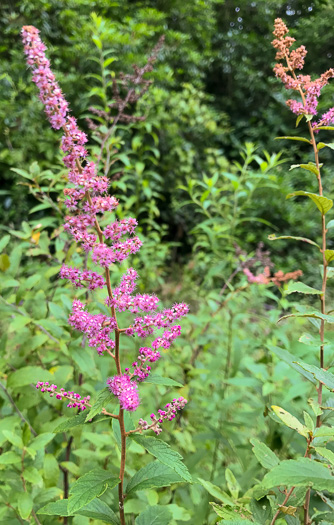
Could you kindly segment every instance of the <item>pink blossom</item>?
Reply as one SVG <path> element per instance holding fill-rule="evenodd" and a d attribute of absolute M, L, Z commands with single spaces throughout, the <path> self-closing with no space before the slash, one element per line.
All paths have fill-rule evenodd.
<path fill-rule="evenodd" d="M 50 397 L 56 397 L 56 399 L 65 399 L 70 402 L 67 405 L 67 407 L 72 408 L 77 408 L 82 411 L 86 409 L 89 399 L 90 401 L 90 395 L 83 398 L 78 394 L 72 391 L 65 391 L 64 387 L 57 391 L 57 385 L 53 384 L 50 385 L 49 382 L 38 382 L 35 387 L 42 392 L 48 392 L 50 395 Z"/>
<path fill-rule="evenodd" d="M 139 404 L 138 387 L 136 382 L 131 380 L 127 374 L 124 374 L 120 376 L 115 376 L 107 380 L 107 383 L 111 391 L 119 400 L 121 407 L 125 410 L 130 411 L 134 411 L 138 408 Z"/>

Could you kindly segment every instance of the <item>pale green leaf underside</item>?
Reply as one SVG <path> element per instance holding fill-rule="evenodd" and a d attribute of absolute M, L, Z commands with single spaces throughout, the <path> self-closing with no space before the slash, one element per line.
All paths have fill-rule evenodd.
<path fill-rule="evenodd" d="M 282 139 L 290 140 L 306 142 L 310 144 L 311 144 L 311 141 L 309 139 L 302 137 L 295 136 L 297 137 L 289 136 L 284 136 L 280 137 L 276 137 L 275 140 L 284 140 Z"/>
<path fill-rule="evenodd" d="M 332 391 L 334 390 L 334 375 L 330 372 L 304 362 L 296 362 L 297 365 L 303 369 L 307 371 L 313 375 L 317 381 L 321 382 L 325 387 Z"/>
<path fill-rule="evenodd" d="M 296 282 L 290 281 L 288 284 L 286 291 L 285 289 L 285 294 L 289 294 L 297 292 L 297 293 L 310 294 L 317 295 L 321 295 L 324 293 L 320 290 L 318 290 L 307 285 L 301 282 Z"/>
<path fill-rule="evenodd" d="M 312 193 L 304 191 L 297 191 L 287 195 L 287 199 L 298 196 L 305 196 L 309 198 L 315 203 L 319 210 L 322 214 L 326 214 L 332 207 L 333 206 L 333 202 L 332 200 L 322 196 Z"/>
<path fill-rule="evenodd" d="M 289 314 L 282 317 L 277 321 L 279 322 L 288 318 L 295 317 L 306 318 L 310 318 L 321 319 L 329 323 L 334 323 L 334 316 L 323 314 L 320 312 L 310 312 L 306 313 L 299 313 Z"/>
<path fill-rule="evenodd" d="M 320 249 L 320 246 L 315 242 L 309 239 L 304 237 L 292 236 L 282 236 L 276 237 L 276 235 L 275 234 L 272 234 L 268 235 L 268 240 L 275 241 L 273 240 L 290 239 L 305 242 L 315 246 Z"/>
<path fill-rule="evenodd" d="M 298 419 L 288 412 L 286 411 L 282 408 L 278 406 L 272 406 L 272 408 L 275 414 L 284 424 L 285 425 L 294 430 L 295 430 L 301 435 L 305 437 L 308 437 L 308 433 L 307 429 Z"/>
<path fill-rule="evenodd" d="M 227 493 L 223 491 L 217 486 L 208 481 L 205 480 L 201 478 L 198 478 L 199 483 L 207 490 L 207 492 L 220 501 L 226 505 L 232 506 L 236 505 L 233 500 Z"/>
<path fill-rule="evenodd" d="M 255 438 L 250 440 L 250 441 L 253 446 L 253 452 L 261 465 L 266 469 L 270 469 L 277 465 L 280 461 L 274 452 L 266 445 Z"/>
<path fill-rule="evenodd" d="M 300 458 L 296 460 L 287 460 L 283 461 L 269 472 L 267 473 L 262 481 L 261 485 L 268 489 L 279 486 L 311 486 L 315 489 L 322 490 L 334 491 L 334 478 L 331 474 L 327 466 L 308 458 Z"/>

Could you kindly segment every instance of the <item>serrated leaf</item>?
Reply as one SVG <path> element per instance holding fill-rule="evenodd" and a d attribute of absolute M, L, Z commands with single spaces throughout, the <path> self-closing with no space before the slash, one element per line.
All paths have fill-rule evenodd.
<path fill-rule="evenodd" d="M 157 385 L 168 386 L 182 387 L 184 386 L 180 383 L 172 379 L 156 375 L 150 375 L 145 379 L 145 383 L 148 383 Z"/>
<path fill-rule="evenodd" d="M 320 382 L 327 388 L 332 391 L 334 390 L 334 374 L 331 373 L 326 370 L 322 369 L 304 362 L 296 362 L 297 366 L 298 366 L 310 373 L 314 376 L 316 380 Z"/>
<path fill-rule="evenodd" d="M 270 469 L 277 465 L 280 461 L 274 452 L 266 445 L 258 440 L 254 438 L 250 440 L 250 441 L 253 446 L 253 452 L 261 465 L 266 469 Z"/>
<path fill-rule="evenodd" d="M 283 461 L 266 474 L 261 483 L 262 486 L 268 489 L 279 486 L 312 486 L 312 488 L 319 490 L 327 490 L 333 493 L 334 489 L 334 478 L 328 468 L 324 465 L 308 458 L 299 458 L 296 460 L 287 460 Z"/>
<path fill-rule="evenodd" d="M 316 205 L 319 210 L 323 215 L 327 213 L 332 207 L 333 206 L 333 202 L 331 199 L 327 199 L 327 198 L 316 194 L 303 191 L 297 191 L 287 195 L 287 199 L 298 196 L 305 196 L 311 199 Z"/>
<path fill-rule="evenodd" d="M 156 488 L 169 486 L 174 483 L 180 483 L 184 481 L 175 471 L 166 465 L 157 460 L 142 468 L 131 478 L 127 486 L 126 492 L 129 494 L 136 491 L 156 487 Z"/>
<path fill-rule="evenodd" d="M 225 504 L 230 506 L 234 506 L 236 505 L 232 499 L 227 493 L 223 491 L 216 485 L 210 482 L 201 478 L 197 478 L 199 482 L 207 491 L 207 492 L 220 501 Z"/>
<path fill-rule="evenodd" d="M 93 404 L 86 417 L 85 422 L 89 421 L 91 419 L 101 412 L 102 410 L 108 403 L 109 402 L 115 398 L 115 396 L 110 392 L 109 388 L 105 388 L 101 391 L 100 391 L 95 402 Z"/>
<path fill-rule="evenodd" d="M 55 502 L 51 502 L 44 506 L 40 508 L 37 512 L 37 514 L 47 515 L 52 516 L 56 516 L 67 517 L 73 515 L 68 513 L 67 508 L 68 500 L 66 499 L 62 499 L 64 500 L 59 500 Z"/>
<path fill-rule="evenodd" d="M 282 408 L 278 406 L 273 406 L 271 407 L 275 414 L 285 425 L 294 430 L 295 430 L 301 435 L 307 438 L 309 434 L 308 433 L 307 429 L 298 419 L 288 412 L 286 411 Z"/>
<path fill-rule="evenodd" d="M 269 350 L 286 363 L 305 377 L 314 384 L 316 384 L 316 381 L 312 375 L 312 374 L 300 368 L 295 361 L 296 358 L 286 350 L 281 349 L 272 345 L 268 345 Z"/>
<path fill-rule="evenodd" d="M 226 468 L 225 471 L 225 477 L 228 488 L 231 494 L 233 499 L 238 499 L 239 492 L 240 490 L 240 486 L 235 477 L 232 471 L 228 468 Z"/>
<path fill-rule="evenodd" d="M 169 507 L 164 507 L 155 505 L 157 506 L 152 506 L 145 509 L 145 511 L 138 516 L 135 521 L 135 525 L 169 525 L 172 519 L 172 515 L 168 508 Z"/>
<path fill-rule="evenodd" d="M 178 475 L 186 481 L 192 483 L 192 478 L 187 468 L 182 461 L 182 456 L 177 452 L 171 449 L 169 445 L 160 439 L 152 437 L 146 437 L 139 435 L 133 434 L 130 438 L 143 447 L 151 454 L 155 457 L 162 463 L 168 466 L 174 470 Z"/>
<path fill-rule="evenodd" d="M 30 443 L 30 448 L 37 451 L 42 449 L 55 437 L 55 433 L 42 433 L 34 438 L 31 444 Z"/>
<path fill-rule="evenodd" d="M 320 455 L 326 459 L 333 465 L 334 465 L 334 452 L 324 447 L 314 447 L 314 450 Z"/>
<path fill-rule="evenodd" d="M 271 234 L 269 235 L 268 236 L 268 240 L 275 241 L 273 240 L 290 239 L 305 242 L 312 245 L 316 246 L 320 251 L 320 246 L 315 242 L 309 239 L 304 237 L 288 236 L 282 236 L 276 237 L 276 235 L 275 234 Z"/>
<path fill-rule="evenodd" d="M 318 170 L 315 164 L 311 163 L 307 163 L 309 164 L 301 164 L 291 165 L 289 171 L 294 170 L 292 169 L 300 168 L 311 172 L 318 176 Z M 320 167 L 322 166 L 321 164 Z"/>
<path fill-rule="evenodd" d="M 86 414 L 85 412 L 81 412 L 81 413 L 75 416 L 69 418 L 64 421 L 57 426 L 53 431 L 54 433 L 58 433 L 67 431 L 77 426 L 82 425 L 85 423 L 86 418 Z"/>
<path fill-rule="evenodd" d="M 100 520 L 104 522 L 104 523 L 108 523 L 114 525 L 120 525 L 120 521 L 116 515 L 108 505 L 104 501 L 97 499 L 95 499 L 87 505 L 79 510 L 74 514 L 77 515 L 84 516 L 96 520 Z"/>
<path fill-rule="evenodd" d="M 101 469 L 95 469 L 80 477 L 73 485 L 70 490 L 71 496 L 68 501 L 68 512 L 74 513 L 104 493 L 107 487 L 112 488 L 119 484 L 120 480 L 106 471 Z"/>
<path fill-rule="evenodd" d="M 278 321 L 279 322 L 285 319 L 293 317 L 308 318 L 322 319 L 323 320 L 329 323 L 334 323 L 334 316 L 323 314 L 317 311 L 315 312 L 298 313 L 290 314 L 286 315 L 280 318 Z"/>
<path fill-rule="evenodd" d="M 311 141 L 309 139 L 302 137 L 284 136 L 280 137 L 276 137 L 275 140 L 282 140 L 282 139 L 298 141 L 306 142 L 310 144 L 311 144 Z"/>
<path fill-rule="evenodd" d="M 18 499 L 18 510 L 20 515 L 22 519 L 26 520 L 29 517 L 32 510 L 33 505 L 33 501 L 30 495 L 28 492 L 24 492 L 19 494 Z"/>
<path fill-rule="evenodd" d="M 289 294 L 297 292 L 297 293 L 310 294 L 317 295 L 321 295 L 324 293 L 320 290 L 318 290 L 311 287 L 301 282 L 296 282 L 290 281 L 288 284 L 287 288 L 284 292 L 285 294 Z"/>

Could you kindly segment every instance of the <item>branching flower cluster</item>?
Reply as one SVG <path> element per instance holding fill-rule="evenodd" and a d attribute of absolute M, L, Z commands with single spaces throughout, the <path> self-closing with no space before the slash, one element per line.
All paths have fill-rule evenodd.
<path fill-rule="evenodd" d="M 160 358 L 159 348 L 168 348 L 181 332 L 181 326 L 175 322 L 188 313 L 188 306 L 184 303 L 176 304 L 171 308 L 157 311 L 159 300 L 154 294 L 133 294 L 136 286 L 137 272 L 131 268 L 125 271 L 117 288 L 111 288 L 109 267 L 116 262 L 120 263 L 139 250 L 143 242 L 134 234 L 138 222 L 133 218 L 114 221 L 102 231 L 96 215 L 114 211 L 118 204 L 117 199 L 107 194 L 109 183 L 105 176 L 99 176 L 94 162 L 86 160 L 88 153 L 85 147 L 87 136 L 78 128 L 76 119 L 69 114 L 68 105 L 56 81 L 44 52 L 46 48 L 39 37 L 38 30 L 31 26 L 26 26 L 21 30 L 28 64 L 33 68 L 33 80 L 39 88 L 39 96 L 52 127 L 65 131 L 60 145 L 65 154 L 63 161 L 69 169 L 68 179 L 72 186 L 65 189 L 65 204 L 72 214 L 66 217 L 64 228 L 85 251 L 91 254 L 92 261 L 104 270 L 105 276 L 93 271 L 84 271 L 64 265 L 60 272 L 60 277 L 68 280 L 77 288 L 97 289 L 102 288 L 107 290 L 106 304 L 111 310 L 111 315 L 89 313 L 86 305 L 75 299 L 69 321 L 72 327 L 82 332 L 87 337 L 89 346 L 95 348 L 99 355 L 109 354 L 115 361 L 117 374 L 107 380 L 107 385 L 120 402 L 120 422 L 123 417 L 123 410 L 135 411 L 139 405 L 138 383 L 144 381 L 150 373 L 151 365 Z M 120 335 L 146 337 L 157 335 L 149 346 L 141 346 L 136 361 L 122 373 L 120 361 Z M 138 432 L 150 427 L 158 434 L 161 430 L 158 425 L 165 419 L 172 420 L 177 410 L 181 410 L 187 401 L 180 397 L 167 405 L 157 418 L 153 414 L 151 426 L 144 422 L 139 425 Z M 36 387 L 59 399 L 66 398 L 70 400 L 68 406 L 85 410 L 88 397 L 81 399 L 79 395 L 62 389 L 57 392 L 57 386 L 39 382 Z M 128 311 L 136 315 L 130 327 L 119 329 L 116 312 Z M 141 79 L 145 72 L 150 70 L 160 46 L 161 41 L 146 66 L 134 72 Z M 137 95 L 134 90 L 126 103 L 118 97 L 116 101 L 123 111 L 127 103 L 136 99 Z M 124 76 L 124 81 L 135 82 L 135 77 Z M 155 334 L 161 328 L 162 334 Z"/>

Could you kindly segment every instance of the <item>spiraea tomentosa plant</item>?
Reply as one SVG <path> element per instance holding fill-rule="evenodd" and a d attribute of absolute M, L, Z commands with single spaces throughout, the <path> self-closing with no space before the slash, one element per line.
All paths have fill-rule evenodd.
<path fill-rule="evenodd" d="M 70 115 L 68 105 L 50 67 L 50 63 L 45 54 L 46 47 L 40 39 L 38 30 L 32 26 L 26 26 L 21 30 L 28 65 L 32 67 L 33 79 L 40 91 L 39 97 L 44 105 L 46 114 L 53 128 L 64 132 L 60 148 L 65 152 L 64 163 L 69 169 L 68 179 L 71 184 L 65 191 L 65 204 L 72 214 L 66 217 L 64 228 L 93 260 L 95 264 L 103 268 L 104 274 L 65 265 L 61 268 L 60 277 L 68 280 L 77 288 L 85 288 L 92 291 L 98 288 L 106 289 L 105 303 L 110 309 L 110 315 L 89 313 L 87 305 L 75 299 L 69 321 L 71 326 L 82 332 L 90 347 L 94 348 L 101 357 L 111 357 L 115 367 L 115 375 L 108 379 L 107 388 L 98 394 L 96 403 L 90 405 L 90 398 L 43 381 L 37 382 L 37 388 L 60 400 L 65 400 L 68 407 L 73 407 L 81 413 L 88 409 L 87 422 L 99 413 L 114 419 L 119 424 L 121 459 L 119 479 L 102 469 L 89 472 L 77 480 L 71 489 L 68 501 L 52 507 L 54 514 L 67 516 L 77 514 L 83 509 L 88 517 L 91 511 L 96 517 L 96 508 L 90 509 L 89 504 L 103 492 L 107 486 L 112 488 L 118 484 L 119 515 L 121 524 L 125 525 L 124 502 L 127 493 L 133 493 L 143 480 L 148 480 L 147 487 L 164 486 L 183 481 L 191 481 L 190 475 L 181 461 L 181 456 L 171 450 L 167 444 L 153 437 L 141 437 L 142 431 L 151 430 L 158 435 L 162 430 L 161 425 L 166 420 L 172 421 L 178 412 L 184 408 L 187 402 L 183 397 L 175 398 L 156 414 L 152 413 L 148 421 L 140 419 L 136 428 L 126 429 L 125 412 L 135 412 L 140 403 L 138 384 L 149 377 L 152 364 L 160 358 L 160 349 L 167 349 L 180 334 L 181 329 L 177 321 L 188 313 L 188 306 L 183 303 L 175 304 L 170 308 L 157 311 L 159 300 L 155 295 L 135 293 L 137 273 L 133 268 L 128 268 L 123 274 L 119 286 L 112 288 L 109 268 L 115 263 L 120 263 L 139 250 L 141 246 L 141 240 L 134 234 L 138 222 L 132 218 L 116 220 L 102 230 L 97 215 L 114 211 L 119 203 L 115 197 L 108 195 L 108 179 L 104 176 L 98 176 L 96 163 L 87 160 L 87 152 L 83 145 L 88 141 L 86 135 L 79 129 L 75 118 Z M 130 435 L 158 460 L 139 470 L 124 486 L 127 439 Z M 120 339 L 132 336 L 141 338 L 156 337 L 146 346 L 141 346 L 134 362 L 122 371 Z M 117 313 L 127 311 L 135 315 L 132 325 L 120 329 Z M 109 395 L 117 398 L 119 405 L 118 414 L 112 414 L 104 408 Z M 171 516 L 165 508 L 160 517 L 168 523 Z M 159 483 L 155 486 L 153 479 L 159 478 Z M 119 523 L 115 515 L 115 523 Z"/>

